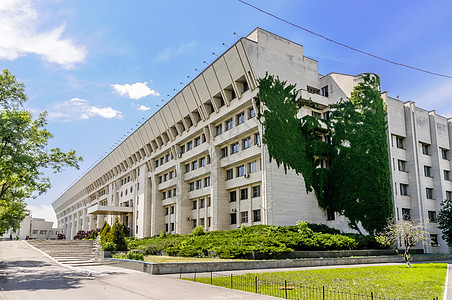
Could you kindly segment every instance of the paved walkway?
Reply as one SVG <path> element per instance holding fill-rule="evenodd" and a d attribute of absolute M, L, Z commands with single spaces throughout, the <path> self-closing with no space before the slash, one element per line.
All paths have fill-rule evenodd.
<path fill-rule="evenodd" d="M 180 280 L 170 276 L 158 276 L 140 272 L 107 266 L 91 267 L 83 272 L 61 266 L 51 260 L 22 241 L 1 241 L 0 246 L 0 286 L 4 289 L 0 293 L 0 299 L 11 300 L 41 299 L 45 300 L 60 299 L 68 300 L 75 299 L 126 299 L 130 300 L 141 299 L 173 299 L 177 300 L 188 299 L 248 299 L 253 300 L 274 299 L 276 298 L 264 296 L 212 286 Z"/>
<path fill-rule="evenodd" d="M 276 298 L 259 295 L 191 282 L 178 280 L 178 275 L 155 275 L 109 266 L 93 266 L 86 269 L 69 268 L 57 264 L 22 241 L 2 241 L 0 245 L 0 288 L 4 288 L 0 293 L 0 300 L 22 299 L 44 300 L 59 299 L 69 300 L 74 299 L 106 299 L 126 299 L 130 300 L 141 299 L 246 299 L 276 299 Z M 286 269 L 251 270 L 227 272 L 237 274 L 255 272 L 267 272 L 326 268 L 364 267 L 369 265 L 349 265 L 347 266 L 311 267 Z M 447 299 L 452 299 L 452 261 L 448 261 L 449 266 L 448 275 Z"/>

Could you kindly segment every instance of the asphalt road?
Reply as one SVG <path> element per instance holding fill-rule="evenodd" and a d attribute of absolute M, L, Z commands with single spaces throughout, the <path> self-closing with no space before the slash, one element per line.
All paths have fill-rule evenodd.
<path fill-rule="evenodd" d="M 275 298 L 186 281 L 179 280 L 171 276 L 154 275 L 125 269 L 106 266 L 90 267 L 90 272 L 64 267 L 54 262 L 22 241 L 0 241 L 0 299 L 11 300 L 24 300 L 28 299 L 37 300 L 44 300 L 61 299 L 65 300 L 78 299 L 119 299 L 123 300 L 148 299 L 173 299 L 177 300 L 194 299 L 271 299 Z"/>

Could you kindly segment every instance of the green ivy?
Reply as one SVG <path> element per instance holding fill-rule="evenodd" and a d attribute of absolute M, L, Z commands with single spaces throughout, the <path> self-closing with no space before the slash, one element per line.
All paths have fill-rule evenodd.
<path fill-rule="evenodd" d="M 285 171 L 291 169 L 304 177 L 307 192 L 314 190 L 320 206 L 324 208 L 330 208 L 348 217 L 350 227 L 359 231 L 358 223 L 367 231 L 372 234 L 382 230 L 392 214 L 393 209 L 390 178 L 389 159 L 387 147 L 385 108 L 379 89 L 380 84 L 379 77 L 374 74 L 364 74 L 352 93 L 350 98 L 330 106 L 330 120 L 323 120 L 307 115 L 300 119 L 297 115 L 301 107 L 315 105 L 311 101 L 297 97 L 295 85 L 286 85 L 286 82 L 267 74 L 265 78 L 259 79 L 258 107 L 264 106 L 263 112 L 259 109 L 259 120 L 263 126 L 263 141 L 267 146 L 271 160 L 275 160 L 278 166 L 283 165 Z M 328 134 L 331 138 L 331 144 L 322 141 L 317 137 Z M 329 160 L 330 169 L 319 167 L 323 159 Z"/>

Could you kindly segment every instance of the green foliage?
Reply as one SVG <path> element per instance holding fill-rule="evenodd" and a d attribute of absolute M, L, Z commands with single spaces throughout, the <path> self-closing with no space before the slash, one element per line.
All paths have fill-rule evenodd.
<path fill-rule="evenodd" d="M 200 236 L 205 234 L 204 227 L 205 226 L 198 226 L 192 230 L 191 235 L 196 236 Z"/>
<path fill-rule="evenodd" d="M 442 207 L 438 215 L 438 227 L 442 232 L 442 238 L 447 242 L 448 246 L 452 246 L 452 204 L 451 200 L 446 200 L 442 202 Z"/>
<path fill-rule="evenodd" d="M 133 251 L 128 251 L 125 256 L 125 259 L 136 260 L 143 261 L 144 259 L 144 257 L 142 253 L 140 253 Z"/>
<path fill-rule="evenodd" d="M 191 234 L 182 236 L 176 235 L 156 236 L 142 240 L 132 239 L 128 239 L 129 249 L 135 249 L 146 255 L 159 255 L 163 251 L 167 254 L 188 257 L 208 257 L 233 258 L 242 258 L 251 257 L 256 253 L 262 255 L 273 255 L 295 251 L 314 250 L 340 250 L 357 249 L 359 244 L 354 237 L 336 234 L 315 232 L 308 227 L 311 225 L 304 222 L 300 222 L 295 226 L 279 226 L 257 225 L 234 230 L 224 231 L 213 231 L 198 235 Z M 329 232 L 332 228 L 326 227 Z"/>
<path fill-rule="evenodd" d="M 118 219 L 119 218 L 116 218 L 114 223 L 107 235 L 105 241 L 114 243 L 116 246 L 116 250 L 119 251 L 127 250 L 127 246 L 125 238 L 125 228 L 124 224 L 120 223 Z"/>
<path fill-rule="evenodd" d="M 101 245 L 107 241 L 108 233 L 109 233 L 111 229 L 110 225 L 106 222 L 104 222 L 104 223 L 99 234 L 100 236 Z"/>
<path fill-rule="evenodd" d="M 115 251 L 116 249 L 116 244 L 112 242 L 106 242 L 104 243 L 103 243 L 101 248 L 103 252 L 104 251 Z"/>
<path fill-rule="evenodd" d="M 392 213 L 392 201 L 389 164 L 387 149 L 385 109 L 379 90 L 379 76 L 371 74 L 364 74 L 352 93 L 350 99 L 330 106 L 330 120 L 323 120 L 307 115 L 300 120 L 297 115 L 301 107 L 315 105 L 310 101 L 297 97 L 294 84 L 286 86 L 286 82 L 267 74 L 265 78 L 259 80 L 258 107 L 265 107 L 258 117 L 263 126 L 263 141 L 267 146 L 270 158 L 275 160 L 278 166 L 283 165 L 285 170 L 292 169 L 298 174 L 303 175 L 307 192 L 314 190 L 321 207 L 330 208 L 346 216 L 349 220 L 350 227 L 359 231 L 359 223 L 371 234 L 381 231 Z M 332 145 L 317 138 L 323 135 L 331 135 Z M 321 162 L 326 159 L 330 162 L 330 168 L 320 168 Z"/>
<path fill-rule="evenodd" d="M 43 170 L 52 169 L 56 172 L 61 172 L 66 166 L 78 168 L 78 163 L 82 159 L 76 156 L 75 151 L 63 152 L 58 148 L 48 149 L 48 142 L 53 136 L 46 128 L 46 112 L 39 114 L 37 118 L 33 118 L 31 112 L 22 110 L 22 105 L 27 101 L 23 83 L 18 83 L 13 75 L 7 70 L 3 70 L 0 74 L 0 231 L 2 232 L 9 228 L 16 229 L 20 227 L 20 223 L 27 214 L 25 199 L 34 197 L 47 191 L 50 187 L 50 179 L 44 175 Z"/>

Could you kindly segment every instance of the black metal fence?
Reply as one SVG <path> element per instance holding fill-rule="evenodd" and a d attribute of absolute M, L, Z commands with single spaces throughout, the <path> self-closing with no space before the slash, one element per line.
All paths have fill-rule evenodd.
<path fill-rule="evenodd" d="M 188 274 L 180 274 L 180 278 L 194 281 L 233 289 L 259 294 L 267 295 L 284 299 L 303 300 L 392 300 L 399 300 L 404 298 L 388 298 L 373 292 L 366 294 L 360 294 L 329 289 L 324 286 L 310 286 L 286 280 L 273 280 L 262 278 L 253 274 L 239 275 L 215 272 L 203 273 L 194 273 Z M 438 300 L 438 297 L 428 299 Z"/>

